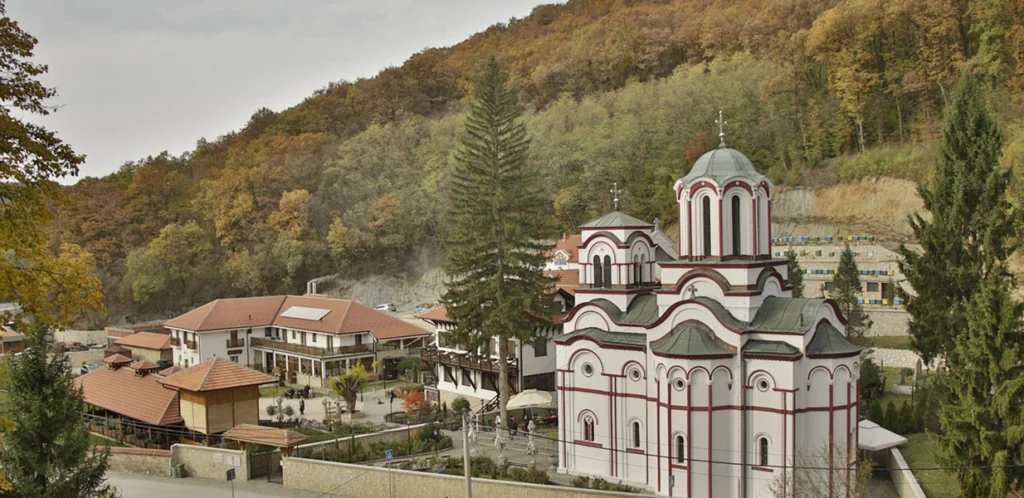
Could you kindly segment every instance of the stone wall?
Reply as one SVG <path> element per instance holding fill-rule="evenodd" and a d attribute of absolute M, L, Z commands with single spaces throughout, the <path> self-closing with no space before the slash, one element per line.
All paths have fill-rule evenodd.
<path fill-rule="evenodd" d="M 871 348 L 868 353 L 877 366 L 917 369 L 916 368 L 920 358 L 914 351 L 901 349 L 879 348 Z M 934 361 L 930 368 L 934 369 L 936 362 Z M 922 368 L 927 368 L 928 366 L 922 364 Z"/>
<path fill-rule="evenodd" d="M 350 498 L 387 498 L 391 496 L 412 496 L 425 498 L 465 496 L 465 482 L 463 477 L 398 470 L 304 459 L 294 458 L 283 458 L 284 478 L 284 487 L 322 493 L 343 493 Z M 473 496 L 479 498 L 503 498 L 507 497 L 526 498 L 604 498 L 623 495 L 618 493 L 554 486 L 548 486 L 473 478 L 472 486 Z"/>
<path fill-rule="evenodd" d="M 365 448 L 371 444 L 383 441 L 407 441 L 415 437 L 416 431 L 428 424 L 414 425 L 365 434 L 344 437 L 333 440 L 304 444 L 296 447 L 295 456 L 303 457 L 309 456 L 314 452 L 320 451 L 321 447 L 326 447 L 347 448 L 351 445 L 360 444 Z"/>
<path fill-rule="evenodd" d="M 868 317 L 872 320 L 873 324 L 866 334 L 868 336 L 907 336 L 909 333 L 909 321 L 910 317 L 909 313 L 902 309 L 874 309 L 866 308 L 865 311 Z"/>
<path fill-rule="evenodd" d="M 103 366 L 104 353 L 104 349 L 92 349 L 94 350 L 66 352 L 65 355 L 67 357 L 73 373 L 77 373 L 82 364 L 95 364 Z"/>
<path fill-rule="evenodd" d="M 107 346 L 107 334 L 105 330 L 66 330 L 62 331 L 58 331 L 54 333 L 54 340 L 57 342 L 86 344 L 86 345 L 101 344 L 105 347 Z"/>
<path fill-rule="evenodd" d="M 184 464 L 185 476 L 222 480 L 226 480 L 226 471 L 231 468 L 236 468 L 236 479 L 243 481 L 248 479 L 248 460 L 242 451 L 180 444 L 174 444 L 171 449 L 171 465 Z"/>
<path fill-rule="evenodd" d="M 166 477 L 170 476 L 170 462 L 171 450 L 132 448 L 111 447 L 108 462 L 108 470 L 126 473 L 152 475 Z"/>
<path fill-rule="evenodd" d="M 896 488 L 900 498 L 927 498 L 919 484 L 916 478 L 910 470 L 889 470 L 890 477 Z M 890 451 L 887 465 L 889 469 L 909 469 L 898 448 L 893 447 Z"/>

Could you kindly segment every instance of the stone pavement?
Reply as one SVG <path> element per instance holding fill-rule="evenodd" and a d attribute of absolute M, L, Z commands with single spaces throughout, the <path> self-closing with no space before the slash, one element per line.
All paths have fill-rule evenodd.
<path fill-rule="evenodd" d="M 396 398 L 392 407 L 384 390 L 378 390 L 362 393 L 362 401 L 357 401 L 356 409 L 362 412 L 362 417 L 358 418 L 357 422 L 363 422 L 380 424 L 384 423 L 384 417 L 393 410 L 402 412 L 402 403 L 400 399 Z M 305 400 L 305 419 L 321 423 L 325 417 L 325 409 L 323 401 L 328 398 L 332 404 L 339 398 L 329 397 L 322 397 L 322 390 L 316 398 Z M 266 415 L 266 406 L 276 405 L 274 397 L 263 397 L 259 399 L 260 415 L 260 421 L 273 421 L 277 418 Z M 299 399 L 284 399 L 281 406 L 291 406 L 297 417 L 299 414 Z M 341 400 L 342 409 L 346 407 L 345 402 Z"/>

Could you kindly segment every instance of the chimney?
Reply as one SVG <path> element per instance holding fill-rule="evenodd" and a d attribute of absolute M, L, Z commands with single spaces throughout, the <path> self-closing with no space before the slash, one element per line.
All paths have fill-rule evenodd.
<path fill-rule="evenodd" d="M 317 293 L 317 283 L 315 280 L 311 282 L 312 289 L 312 295 L 316 295 Z"/>
<path fill-rule="evenodd" d="M 657 233 L 658 232 L 660 231 L 660 220 L 657 218 L 655 218 L 654 221 L 654 227 L 653 232 Z"/>

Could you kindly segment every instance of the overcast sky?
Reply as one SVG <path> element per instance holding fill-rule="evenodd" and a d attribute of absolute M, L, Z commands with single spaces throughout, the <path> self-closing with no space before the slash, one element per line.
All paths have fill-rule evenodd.
<path fill-rule="evenodd" d="M 257 108 L 266 107 L 278 111 L 296 104 L 329 82 L 372 76 L 385 67 L 398 65 L 423 48 L 452 45 L 491 25 L 527 15 L 535 5 L 556 0 L 60 0 L 7 0 L 8 15 L 39 40 L 35 60 L 51 68 L 42 81 L 58 90 L 59 96 L 49 103 L 62 107 L 50 116 L 32 119 L 55 131 L 78 152 L 88 156 L 79 176 L 102 176 L 119 168 L 123 163 L 167 150 L 176 155 L 193 148 L 199 137 L 211 139 L 242 127 Z"/>

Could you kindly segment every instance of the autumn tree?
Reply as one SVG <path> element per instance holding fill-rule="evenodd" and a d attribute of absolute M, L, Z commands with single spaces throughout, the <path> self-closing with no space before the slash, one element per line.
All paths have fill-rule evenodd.
<path fill-rule="evenodd" d="M 346 402 L 348 413 L 351 414 L 355 412 L 358 396 L 361 391 L 370 381 L 370 375 L 366 370 L 362 363 L 356 363 L 345 372 L 331 380 L 331 389 Z"/>
<path fill-rule="evenodd" d="M 1002 137 L 985 104 L 980 83 L 972 74 L 965 72 L 952 97 L 952 101 L 946 112 L 939 157 L 931 183 L 917 187 L 931 218 L 914 214 L 908 221 L 923 251 L 900 247 L 900 268 L 914 292 L 898 289 L 911 317 L 909 328 L 913 347 L 926 362 L 951 350 L 966 327 L 963 305 L 971 300 L 984 276 L 1006 259 L 1012 249 L 1011 240 L 1016 212 L 1009 205 L 1005 196 L 1010 173 L 999 167 Z"/>
<path fill-rule="evenodd" d="M 65 326 L 88 310 L 103 310 L 100 282 L 89 274 L 93 263 L 92 256 L 75 244 L 65 244 L 53 252 L 42 228 L 53 219 L 50 203 L 63 199 L 55 179 L 76 175 L 83 158 L 44 127 L 21 120 L 14 113 L 48 115 L 52 109 L 44 103 L 57 93 L 39 82 L 38 77 L 47 71 L 47 67 L 31 61 L 36 40 L 6 15 L 5 4 L 0 2 L 0 64 L 4 69 L 0 74 L 0 166 L 0 199 L 4 200 L 0 214 L 0 240 L 4 240 L 0 266 L 0 296 L 19 303 L 25 316 L 35 316 L 37 321 Z"/>
<path fill-rule="evenodd" d="M 507 75 L 493 57 L 486 62 L 474 89 L 463 137 L 456 152 L 457 164 L 452 176 L 450 218 L 451 234 L 446 243 L 450 254 L 444 268 L 451 279 L 448 291 L 443 298 L 448 314 L 457 325 L 451 333 L 454 343 L 467 345 L 471 352 L 488 345 L 497 338 L 499 408 L 502 420 L 507 419 L 506 407 L 509 395 L 508 357 L 513 353 L 507 348 L 510 338 L 532 343 L 537 336 L 538 328 L 548 323 L 552 301 L 548 295 L 553 280 L 543 274 L 545 255 L 551 244 L 540 241 L 553 240 L 553 231 L 543 215 L 543 202 L 537 171 L 527 163 L 528 138 L 515 92 L 509 87 Z"/>

